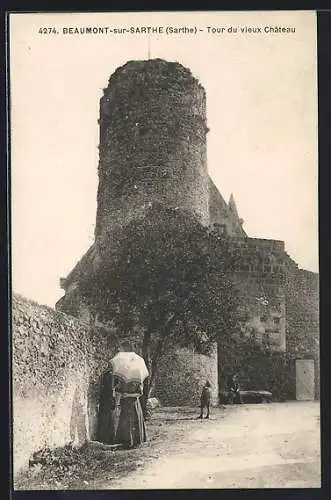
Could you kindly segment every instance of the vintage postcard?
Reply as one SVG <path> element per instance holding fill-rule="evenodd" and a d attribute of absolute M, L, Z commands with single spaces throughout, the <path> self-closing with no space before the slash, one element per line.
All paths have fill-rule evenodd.
<path fill-rule="evenodd" d="M 59 490 L 311 488 L 321 487 L 320 418 L 318 219 L 317 36 L 316 13 L 312 11 L 80 13 L 9 13 L 9 87 L 10 101 L 12 260 L 12 372 L 13 478 L 15 490 Z"/>

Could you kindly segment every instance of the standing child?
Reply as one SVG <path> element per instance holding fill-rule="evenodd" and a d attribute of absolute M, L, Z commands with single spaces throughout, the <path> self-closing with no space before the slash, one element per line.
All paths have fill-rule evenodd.
<path fill-rule="evenodd" d="M 201 415 L 197 418 L 202 420 L 203 416 L 203 411 L 205 407 L 207 410 L 207 414 L 205 418 L 209 420 L 210 412 L 211 391 L 211 385 L 209 381 L 206 381 L 201 393 L 200 414 Z"/>

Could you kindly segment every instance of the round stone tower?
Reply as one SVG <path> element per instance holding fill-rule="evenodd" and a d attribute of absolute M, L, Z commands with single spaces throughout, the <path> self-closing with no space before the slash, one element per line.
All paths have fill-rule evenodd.
<path fill-rule="evenodd" d="M 184 210 L 193 214 L 204 224 L 208 224 L 208 183 L 206 157 L 206 97 L 204 89 L 188 70 L 178 63 L 165 61 L 160 59 L 142 61 L 131 61 L 116 70 L 110 78 L 109 83 L 100 102 L 100 112 L 99 179 L 96 228 L 96 239 L 110 230 L 137 217 L 155 202 L 162 204 L 168 207 Z"/>

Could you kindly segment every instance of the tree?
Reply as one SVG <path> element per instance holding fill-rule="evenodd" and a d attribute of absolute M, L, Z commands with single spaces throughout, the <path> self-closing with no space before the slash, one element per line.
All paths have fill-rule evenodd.
<path fill-rule="evenodd" d="M 117 327 L 128 333 L 137 323 L 143 331 L 142 352 L 151 376 L 145 385 L 144 394 L 146 400 L 155 378 L 160 358 L 173 344 L 180 346 L 194 345 L 199 351 L 207 353 L 211 343 L 238 329 L 238 299 L 232 283 L 232 272 L 235 256 L 231 255 L 225 238 L 204 227 L 189 214 L 154 205 L 143 218 L 131 222 L 104 241 L 100 247 L 100 264 L 92 275 L 85 276 L 80 285 L 80 293 L 98 312 L 104 319 L 112 319 Z"/>

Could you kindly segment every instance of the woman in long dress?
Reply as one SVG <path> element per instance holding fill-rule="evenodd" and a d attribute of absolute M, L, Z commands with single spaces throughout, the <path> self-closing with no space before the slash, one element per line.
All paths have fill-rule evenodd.
<path fill-rule="evenodd" d="M 146 429 L 140 399 L 143 393 L 143 389 L 142 384 L 133 382 L 126 383 L 121 382 L 117 390 L 120 394 L 120 413 L 116 436 L 116 442 L 122 444 L 126 448 L 132 448 L 138 446 L 147 441 Z"/>
<path fill-rule="evenodd" d="M 111 444 L 115 443 L 116 432 L 118 423 L 119 413 L 117 406 L 116 395 L 116 389 L 118 382 L 110 370 L 104 374 L 101 385 L 99 407 L 97 437 L 100 442 L 107 444 Z"/>

